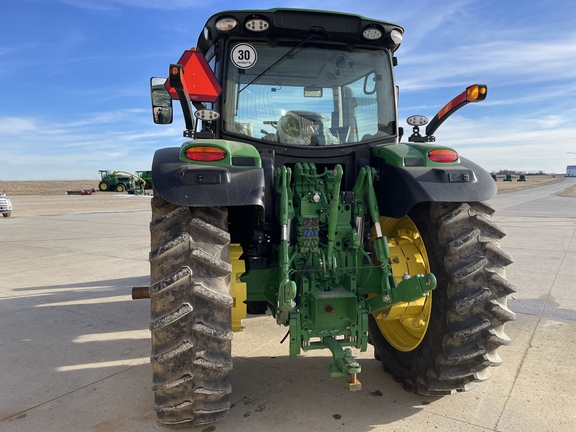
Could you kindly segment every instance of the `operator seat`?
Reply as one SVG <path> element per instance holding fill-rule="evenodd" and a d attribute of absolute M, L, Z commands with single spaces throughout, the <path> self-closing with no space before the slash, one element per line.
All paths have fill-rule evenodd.
<path fill-rule="evenodd" d="M 304 145 L 331 145 L 339 143 L 337 138 L 330 132 L 330 122 L 327 116 L 317 112 L 302 110 L 294 110 L 287 112 L 281 116 L 277 129 L 278 133 L 278 138 L 280 143 Z"/>

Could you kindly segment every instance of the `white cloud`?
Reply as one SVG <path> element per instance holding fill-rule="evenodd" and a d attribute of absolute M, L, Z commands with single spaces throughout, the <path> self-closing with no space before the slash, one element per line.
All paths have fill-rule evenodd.
<path fill-rule="evenodd" d="M 36 130 L 36 122 L 32 119 L 28 118 L 16 117 L 0 117 L 0 136 L 6 136 L 10 137 L 17 136 L 23 133 L 30 132 Z"/>
<path fill-rule="evenodd" d="M 520 41 L 511 40 L 495 42 L 481 45 L 446 47 L 424 54 L 400 56 L 400 68 L 397 74 L 404 90 L 411 91 L 426 88 L 451 86 L 456 82 L 464 82 L 470 77 L 476 77 L 486 81 L 498 82 L 499 85 L 556 81 L 563 79 L 576 79 L 576 32 L 548 42 Z"/>
<path fill-rule="evenodd" d="M 155 149 L 166 146 L 178 146 L 182 142 L 180 126 L 163 127 L 154 125 L 148 112 L 141 109 L 125 109 L 111 112 L 91 113 L 74 121 L 57 123 L 46 117 L 31 118 L 23 117 L 0 118 L 0 154 L 3 164 L 0 174 L 2 180 L 71 179 L 93 178 L 99 169 L 113 169 L 131 171 L 149 169 Z"/>
<path fill-rule="evenodd" d="M 536 123 L 543 128 L 548 129 L 554 128 L 567 123 L 568 121 L 566 118 L 560 115 L 551 115 L 538 119 L 536 119 Z"/>
<path fill-rule="evenodd" d="M 62 3 L 70 6 L 101 12 L 117 12 L 123 7 L 131 7 L 147 9 L 160 9 L 164 10 L 171 9 L 185 9 L 196 8 L 207 4 L 205 2 L 198 0 L 170 0 L 170 2 L 153 0 L 58 0 Z"/>
<path fill-rule="evenodd" d="M 463 156 L 471 159 L 489 171 L 504 169 L 514 169 L 526 171 L 543 171 L 551 173 L 561 173 L 565 171 L 566 164 L 570 163 L 570 159 L 566 153 L 575 149 L 572 138 L 576 135 L 576 127 L 565 118 L 550 119 L 545 129 L 534 119 L 526 119 L 510 125 L 503 119 L 498 120 L 492 117 L 488 117 L 472 120 L 457 116 L 452 116 L 436 133 L 437 144 L 453 147 Z"/>

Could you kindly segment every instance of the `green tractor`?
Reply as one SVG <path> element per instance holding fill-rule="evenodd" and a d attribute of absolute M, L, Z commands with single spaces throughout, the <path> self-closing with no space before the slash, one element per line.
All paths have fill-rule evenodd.
<path fill-rule="evenodd" d="M 139 176 L 128 172 L 122 171 L 98 170 L 101 177 L 98 187 L 99 191 L 108 191 L 136 193 L 138 194 L 143 193 L 147 183 L 147 181 Z"/>
<path fill-rule="evenodd" d="M 99 170 L 98 172 L 101 178 L 98 187 L 99 191 L 109 191 L 124 192 L 130 189 L 133 185 L 133 179 L 131 175 L 127 175 L 122 172 L 106 170 Z"/>
<path fill-rule="evenodd" d="M 135 172 L 137 176 L 145 182 L 144 189 L 151 189 L 153 188 L 152 175 L 151 171 L 147 170 L 145 171 L 137 171 Z"/>
<path fill-rule="evenodd" d="M 443 395 L 469 390 L 490 376 L 489 368 L 502 363 L 496 349 L 510 343 L 503 326 L 515 316 L 505 303 L 515 288 L 505 279 L 505 268 L 512 260 L 498 245 L 504 234 L 491 220 L 493 209 L 485 202 L 496 194 L 496 186 L 490 174 L 452 149 L 435 143 L 434 132 L 452 113 L 468 103 L 482 101 L 488 93 L 485 85 L 472 85 L 443 108 L 430 122 L 422 115 L 408 118 L 413 134 L 405 141 L 398 119 L 398 93 L 392 73 L 404 29 L 396 24 L 349 14 L 295 9 L 224 11 L 209 18 L 194 49 L 185 52 L 178 63 L 170 65 L 168 79 L 151 78 L 154 122 L 167 124 L 172 118 L 172 100 L 180 101 L 188 140 L 180 146 L 156 150 L 152 166 L 154 188 L 151 225 L 150 286 L 133 290 L 133 298 L 150 298 L 153 382 L 157 420 L 164 425 L 196 425 L 218 421 L 230 411 L 231 340 L 246 313 L 266 313 L 287 330 L 288 353 L 293 359 L 303 351 L 329 349 L 334 360 L 325 367 L 331 377 L 341 378 L 349 390 L 360 390 L 360 367 L 353 350 L 366 351 L 371 344 L 377 361 L 410 391 L 422 395 Z"/>

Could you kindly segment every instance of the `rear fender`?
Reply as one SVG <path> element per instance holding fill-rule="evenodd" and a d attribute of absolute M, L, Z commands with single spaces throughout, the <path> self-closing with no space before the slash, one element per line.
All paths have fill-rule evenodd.
<path fill-rule="evenodd" d="M 265 188 L 264 173 L 260 160 L 255 160 L 253 166 L 246 166 L 246 158 L 240 158 L 241 166 L 235 165 L 233 156 L 226 164 L 221 163 L 214 165 L 203 163 L 183 162 L 180 157 L 181 149 L 177 147 L 159 149 L 155 153 L 152 166 L 152 180 L 157 193 L 165 200 L 176 205 L 192 207 L 233 206 L 258 206 L 264 209 L 264 200 Z"/>
<path fill-rule="evenodd" d="M 396 218 L 404 217 L 414 205 L 423 202 L 475 202 L 488 200 L 496 195 L 497 187 L 492 177 L 480 166 L 465 158 L 459 157 L 459 163 L 445 166 L 423 167 L 410 167 L 393 165 L 380 158 L 373 158 L 373 166 L 377 169 L 378 175 L 374 184 L 378 200 L 381 215 Z"/>

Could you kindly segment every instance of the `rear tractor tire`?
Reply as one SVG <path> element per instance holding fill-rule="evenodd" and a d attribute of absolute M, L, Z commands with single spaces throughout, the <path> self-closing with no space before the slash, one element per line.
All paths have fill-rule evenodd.
<path fill-rule="evenodd" d="M 501 360 L 496 351 L 500 346 L 509 344 L 510 340 L 504 332 L 504 324 L 515 318 L 515 314 L 506 306 L 507 296 L 516 290 L 505 278 L 505 267 L 513 261 L 499 248 L 499 241 L 505 234 L 490 220 L 493 210 L 486 203 L 471 203 L 430 203 L 419 205 L 403 219 L 381 218 L 383 232 L 388 238 L 394 275 L 399 282 L 404 273 L 413 274 L 431 271 L 437 278 L 437 287 L 429 296 L 413 302 L 394 305 L 386 314 L 377 314 L 369 317 L 369 339 L 374 348 L 376 358 L 381 361 L 385 370 L 391 372 L 404 386 L 406 390 L 423 395 L 443 395 L 472 389 L 477 383 L 490 377 L 489 366 L 500 366 Z"/>
<path fill-rule="evenodd" d="M 233 301 L 230 292 L 229 235 L 227 231 L 227 210 L 219 208 L 192 208 L 175 206 L 156 196 L 152 199 L 151 246 L 150 260 L 151 270 L 150 292 L 153 381 L 157 419 L 159 423 L 172 426 L 191 426 L 214 422 L 226 416 L 230 408 L 229 397 L 231 390 L 229 375 L 232 368 L 231 349 L 232 332 L 231 309 Z"/>

